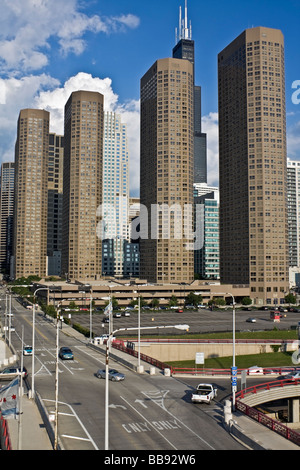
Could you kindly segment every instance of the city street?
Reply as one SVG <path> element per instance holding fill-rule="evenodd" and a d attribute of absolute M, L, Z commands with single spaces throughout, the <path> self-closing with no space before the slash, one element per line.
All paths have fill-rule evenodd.
<path fill-rule="evenodd" d="M 221 427 L 223 408 L 217 400 L 210 407 L 204 406 L 195 407 L 189 399 L 192 386 L 180 379 L 165 376 L 161 373 L 153 376 L 147 373 L 140 375 L 111 360 L 110 365 L 125 374 L 125 380 L 121 382 L 109 382 L 109 446 L 111 450 L 145 450 L 149 449 L 164 450 L 199 450 L 244 449 Z M 64 449 L 104 449 L 104 408 L 105 380 L 95 377 L 97 369 L 105 369 L 105 357 L 87 346 L 86 342 L 67 336 L 59 330 L 59 345 L 71 347 L 75 359 L 66 361 L 59 360 L 58 399 L 58 432 L 60 441 Z M 43 314 L 37 313 L 36 317 L 35 340 L 35 389 L 39 394 L 51 417 L 55 415 L 55 382 L 56 358 L 55 347 L 56 329 L 54 324 L 45 318 Z M 22 352 L 21 333 L 24 326 L 24 344 L 32 344 L 32 311 L 27 310 L 13 299 L 12 304 L 12 322 L 15 330 L 11 332 L 12 345 L 20 356 Z M 28 385 L 32 384 L 32 356 L 24 356 L 24 365 L 28 371 Z"/>

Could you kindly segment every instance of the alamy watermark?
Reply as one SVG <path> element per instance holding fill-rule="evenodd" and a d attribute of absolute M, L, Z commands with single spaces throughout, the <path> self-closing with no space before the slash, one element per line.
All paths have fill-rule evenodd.
<path fill-rule="evenodd" d="M 292 349 L 294 349 L 294 351 L 292 355 L 292 361 L 294 365 L 299 365 L 300 363 L 300 340 L 298 340 L 293 342 Z"/>
<path fill-rule="evenodd" d="M 140 204 L 139 211 L 139 216 L 134 219 L 131 225 L 131 240 L 146 239 L 152 239 L 184 240 L 186 249 L 192 251 L 202 249 L 204 242 L 203 224 L 204 216 L 204 206 L 200 204 L 184 204 L 183 206 L 179 204 L 174 204 L 170 206 L 166 204 L 151 204 L 150 213 L 145 205 Z M 106 228 L 108 223 L 116 226 L 120 211 L 112 204 L 107 203 L 99 206 L 96 215 L 101 218 L 97 225 L 97 237 L 101 239 L 106 239 Z"/>
<path fill-rule="evenodd" d="M 292 103 L 296 105 L 300 104 L 300 80 L 294 80 L 292 84 L 292 89 L 296 89 L 295 90 L 292 94 Z"/>

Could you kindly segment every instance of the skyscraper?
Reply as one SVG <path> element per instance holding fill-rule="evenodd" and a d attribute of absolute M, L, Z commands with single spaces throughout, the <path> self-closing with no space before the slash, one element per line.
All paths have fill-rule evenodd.
<path fill-rule="evenodd" d="M 13 246 L 12 247 L 13 239 L 13 222 L 14 200 L 14 184 L 15 164 L 12 162 L 8 162 L 1 165 L 0 194 L 0 268 L 2 273 L 9 273 L 10 262 Z"/>
<path fill-rule="evenodd" d="M 63 195 L 63 171 L 64 149 L 64 137 L 50 132 L 49 137 L 49 148 L 48 171 L 48 210 L 47 223 L 48 227 L 47 234 L 47 239 L 48 275 L 61 275 L 61 261 L 62 239 L 62 217 Z"/>
<path fill-rule="evenodd" d="M 16 144 L 15 149 L 15 188 L 14 211 L 14 237 L 13 248 L 14 262 L 13 277 L 18 278 L 23 276 L 36 275 L 42 277 L 46 276 L 47 234 L 47 179 L 49 144 L 49 113 L 43 110 L 29 109 L 23 109 L 19 114 Z"/>
<path fill-rule="evenodd" d="M 64 140 L 65 138 L 63 197 L 63 236 L 62 273 L 72 279 L 91 280 L 101 274 L 101 239 L 97 234 L 98 208 L 102 202 L 102 176 L 103 154 L 103 97 L 100 93 L 87 91 L 77 91 L 72 93 L 65 106 L 65 125 Z"/>
<path fill-rule="evenodd" d="M 187 247 L 187 242 L 191 241 L 184 222 L 184 211 L 189 208 L 192 216 L 193 192 L 194 130 L 194 89 L 193 66 L 191 61 L 171 58 L 157 60 L 141 79 L 141 163 L 140 194 L 141 209 L 140 213 L 141 229 L 141 238 L 140 242 L 141 260 L 140 277 L 153 282 L 192 282 L 194 275 L 194 260 L 193 251 Z"/>
<path fill-rule="evenodd" d="M 194 183 L 207 183 L 207 138 L 206 134 L 202 132 L 201 113 L 201 87 L 194 84 Z M 173 57 L 175 58 L 188 60 L 193 64 L 194 82 L 195 84 L 195 45 L 192 39 L 192 30 L 191 23 L 188 28 L 187 0 L 185 0 L 185 14 L 183 20 L 180 6 L 179 21 L 179 27 L 176 31 L 176 44 L 173 50 Z"/>
<path fill-rule="evenodd" d="M 289 288 L 288 277 L 288 236 L 286 198 L 286 139 L 284 41 L 282 33 L 278 30 L 261 27 L 246 30 L 222 51 L 218 56 L 219 110 L 219 161 L 220 183 L 220 274 L 222 283 L 250 284 L 251 296 L 257 304 L 277 304 L 284 301 L 284 297 Z"/>
<path fill-rule="evenodd" d="M 129 241 L 129 161 L 126 126 L 122 121 L 120 115 L 112 112 L 104 112 L 104 144 L 103 185 L 103 201 L 102 205 L 103 209 L 103 240 L 113 240 L 110 244 L 106 243 L 105 248 L 113 246 L 113 261 L 110 266 L 106 265 L 106 255 L 108 255 L 108 251 L 103 251 L 103 272 L 110 275 L 123 276 L 124 240 Z"/>
<path fill-rule="evenodd" d="M 293 160 L 287 160 L 287 188 L 288 194 L 287 198 L 288 214 L 289 240 L 289 267 L 300 267 L 300 189 L 300 162 Z"/>

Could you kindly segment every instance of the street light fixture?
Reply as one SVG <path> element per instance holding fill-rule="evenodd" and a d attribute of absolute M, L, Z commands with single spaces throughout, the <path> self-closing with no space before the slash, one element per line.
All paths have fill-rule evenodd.
<path fill-rule="evenodd" d="M 183 330 L 188 330 L 190 325 L 184 324 L 179 324 L 177 325 L 164 326 L 138 327 L 122 328 L 111 331 L 108 339 L 106 345 L 106 354 L 105 377 L 105 381 L 106 379 L 105 386 L 105 450 L 109 450 L 109 446 L 108 442 L 109 436 L 109 416 L 108 412 L 109 396 L 109 356 L 110 344 L 115 333 L 122 331 L 129 331 L 145 329 L 160 329 L 173 328 Z"/>
<path fill-rule="evenodd" d="M 237 369 L 235 363 L 235 332 L 236 328 L 235 323 L 235 299 L 232 293 L 219 293 L 218 294 L 226 296 L 230 296 L 232 297 L 232 301 L 233 309 L 232 308 L 233 316 L 232 324 L 233 336 L 232 341 L 233 345 L 232 356 L 232 368 L 231 373 L 232 393 L 233 398 L 232 407 L 233 411 L 235 411 L 235 394 L 237 390 L 236 379 Z"/>

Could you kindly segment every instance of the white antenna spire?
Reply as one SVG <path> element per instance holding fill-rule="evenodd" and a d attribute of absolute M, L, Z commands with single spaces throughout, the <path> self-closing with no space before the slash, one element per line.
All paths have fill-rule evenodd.
<path fill-rule="evenodd" d="M 179 10 L 179 22 L 178 37 L 178 41 L 182 39 L 192 39 L 192 30 L 191 23 L 190 21 L 190 25 L 188 28 L 188 15 L 187 0 L 185 0 L 185 8 L 184 19 L 182 19 L 182 9 L 180 5 Z M 177 41 L 177 27 L 176 29 L 176 43 Z"/>
<path fill-rule="evenodd" d="M 184 33 L 185 39 L 188 39 L 188 34 L 187 21 L 188 23 L 187 16 L 187 0 L 185 0 L 185 16 L 184 29 Z"/>

